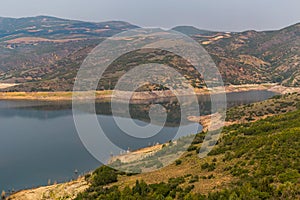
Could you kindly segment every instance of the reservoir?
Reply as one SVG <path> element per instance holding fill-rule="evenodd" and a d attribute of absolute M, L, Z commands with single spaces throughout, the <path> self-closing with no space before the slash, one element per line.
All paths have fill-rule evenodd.
<path fill-rule="evenodd" d="M 53 103 L 49 102 L 19 101 L 0 101 L 0 123 L 1 127 L 0 134 L 0 191 L 18 190 L 46 185 L 48 181 L 53 182 L 61 182 L 68 181 L 75 178 L 74 170 L 82 174 L 93 170 L 101 165 L 85 148 L 78 136 L 73 119 L 72 112 L 72 105 L 68 102 L 57 102 Z M 157 143 L 164 143 L 169 141 L 177 130 L 179 117 L 176 112 L 178 108 L 175 103 L 168 102 L 160 104 L 172 111 L 165 125 L 157 136 L 152 137 L 142 143 L 137 141 L 133 138 L 130 139 L 126 138 L 115 122 L 110 110 L 110 103 L 96 103 L 97 118 L 102 127 L 109 133 L 112 140 L 123 148 L 137 149 Z M 227 103 L 228 107 L 261 101 L 270 98 L 276 94 L 266 91 L 251 91 L 247 92 L 231 93 L 227 94 Z M 149 122 L 147 111 L 148 104 L 136 104 L 131 106 L 131 115 L 135 123 L 145 127 Z M 209 106 L 206 97 L 199 101 L 205 114 L 208 114 Z M 119 117 L 126 123 L 127 118 L 122 118 L 121 112 Z M 187 123 L 186 126 L 191 125 Z"/>

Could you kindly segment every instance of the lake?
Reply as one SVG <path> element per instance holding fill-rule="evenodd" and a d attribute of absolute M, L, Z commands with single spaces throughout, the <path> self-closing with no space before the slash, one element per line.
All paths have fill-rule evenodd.
<path fill-rule="evenodd" d="M 48 180 L 62 182 L 75 178 L 74 170 L 78 170 L 81 175 L 100 166 L 102 164 L 92 157 L 82 144 L 76 131 L 73 119 L 70 102 L 58 102 L 54 103 L 27 101 L 0 101 L 0 123 L 1 127 L 0 140 L 0 191 L 18 190 L 27 188 L 31 188 L 47 184 Z M 116 125 L 112 116 L 109 103 L 97 103 L 96 107 L 98 120 L 105 130 L 109 132 L 112 140 L 124 148 L 137 149 L 148 146 L 157 142 L 162 143 L 169 141 L 177 130 L 179 118 L 177 114 L 178 106 L 174 101 L 162 103 L 162 105 L 169 108 L 170 112 L 168 116 L 166 124 L 159 134 L 146 140 L 141 143 L 132 138 L 128 138 Z M 249 92 L 243 92 L 227 94 L 227 102 L 229 107 L 265 100 L 275 95 L 274 93 L 265 91 L 251 91 Z M 130 112 L 134 122 L 142 126 L 146 126 L 149 121 L 147 110 L 149 104 L 136 104 L 131 106 Z M 210 110 L 207 96 L 201 100 L 201 109 L 205 110 Z M 126 123 L 127 118 L 122 118 L 122 112 L 119 117 Z M 205 114 L 209 114 L 208 111 L 204 111 Z M 187 123 L 186 126 L 191 125 Z"/>

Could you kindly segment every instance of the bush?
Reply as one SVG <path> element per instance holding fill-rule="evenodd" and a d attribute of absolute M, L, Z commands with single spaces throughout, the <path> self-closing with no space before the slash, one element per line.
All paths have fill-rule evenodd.
<path fill-rule="evenodd" d="M 95 171 L 92 175 L 92 185 L 95 186 L 101 186 L 106 185 L 110 183 L 117 182 L 117 171 L 109 167 L 103 165 L 99 168 L 95 170 Z"/>
<path fill-rule="evenodd" d="M 207 163 L 203 163 L 205 164 L 201 165 L 201 169 L 203 170 L 207 169 L 210 173 L 210 171 L 214 171 L 216 167 L 216 164 L 214 163 L 211 164 Z"/>
<path fill-rule="evenodd" d="M 195 176 L 194 176 L 190 179 L 189 183 L 194 183 L 199 181 L 199 176 L 197 175 Z"/>
<path fill-rule="evenodd" d="M 176 160 L 175 163 L 177 167 L 178 165 L 182 164 L 182 161 L 180 160 Z"/>
<path fill-rule="evenodd" d="M 209 179 L 213 179 L 214 177 L 214 175 L 212 174 L 207 177 Z"/>
<path fill-rule="evenodd" d="M 204 170 L 208 168 L 209 167 L 209 163 L 203 163 L 205 164 L 201 165 L 201 169 Z"/>
<path fill-rule="evenodd" d="M 191 146 L 187 149 L 188 152 L 197 150 L 197 147 L 193 145 Z"/>
<path fill-rule="evenodd" d="M 296 183 L 300 177 L 300 175 L 297 170 L 287 169 L 289 170 L 285 170 L 287 171 L 279 175 L 279 179 L 281 183 L 289 182 L 294 183 Z"/>

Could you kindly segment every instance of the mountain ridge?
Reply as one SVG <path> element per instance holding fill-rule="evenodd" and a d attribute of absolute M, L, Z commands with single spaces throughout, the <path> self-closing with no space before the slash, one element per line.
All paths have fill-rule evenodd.
<path fill-rule="evenodd" d="M 122 21 L 99 22 L 99 23 L 71 20 L 45 16 L 7 20 L 22 20 L 17 23 L 10 23 L 10 30 L 3 29 L 3 18 L 0 18 L 0 82 L 7 83 L 17 83 L 21 85 L 10 88 L 9 91 L 58 91 L 71 90 L 77 70 L 90 51 L 106 38 L 118 33 L 138 27 Z M 177 26 L 172 29 L 188 35 L 201 44 L 212 57 L 220 72 L 226 85 L 277 83 L 286 86 L 300 86 L 300 22 L 282 29 L 273 31 L 220 32 L 197 29 L 191 26 Z M 154 56 L 149 52 L 138 55 L 133 55 L 127 58 L 133 63 L 152 58 L 164 64 L 172 64 L 176 69 L 176 56 L 169 54 L 163 56 L 171 58 L 169 63 L 163 63 L 165 59 Z M 194 76 L 192 71 L 187 70 L 191 67 L 185 63 L 186 67 L 181 72 L 188 77 L 194 87 L 203 87 L 204 83 L 200 80 L 200 76 Z M 115 70 L 129 70 L 131 65 L 120 61 Z M 116 74 L 111 71 L 109 79 L 117 79 Z M 101 88 L 113 89 L 104 84 Z M 156 50 L 157 55 L 161 54 Z M 22 30 L 16 29 L 17 26 Z"/>

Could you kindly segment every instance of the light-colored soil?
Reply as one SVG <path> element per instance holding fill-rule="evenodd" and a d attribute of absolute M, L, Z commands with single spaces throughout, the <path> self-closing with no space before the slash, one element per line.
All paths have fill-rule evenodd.
<path fill-rule="evenodd" d="M 7 199 L 11 200 L 60 200 L 62 199 L 67 200 L 71 200 L 75 198 L 78 194 L 86 190 L 89 186 L 89 185 L 85 180 L 84 178 L 83 178 L 78 179 L 78 180 L 61 184 L 51 185 L 52 186 L 41 187 L 34 189 L 29 190 L 25 190 L 15 193 L 17 194 L 12 195 Z"/>
<path fill-rule="evenodd" d="M 214 114 L 202 116 L 192 116 L 188 117 L 189 120 L 194 122 L 199 123 L 202 125 L 204 131 L 212 131 L 217 130 L 224 126 L 230 125 L 232 125 L 228 123 L 230 122 L 224 122 L 226 121 L 222 120 L 222 115 L 219 113 L 214 113 Z"/>
<path fill-rule="evenodd" d="M 18 85 L 16 84 L 4 83 L 0 83 L 0 89 L 4 89 Z"/>
<path fill-rule="evenodd" d="M 0 95 L 0 100 L 27 100 L 50 101 L 71 101 L 73 93 L 71 92 L 2 92 Z M 282 94 L 297 92 L 300 92 L 300 88 L 292 87 L 285 87 L 280 85 L 272 84 L 250 84 L 246 85 L 231 85 L 225 87 L 226 93 L 241 92 L 247 91 L 264 90 L 270 91 Z M 176 96 L 170 91 L 156 91 L 152 92 L 135 92 L 132 96 L 131 100 L 136 101 L 141 101 L 157 99 L 170 98 Z M 195 94 L 200 95 L 217 94 L 225 91 L 220 88 L 214 88 L 210 90 L 204 89 L 195 89 Z M 111 98 L 113 95 L 113 91 L 96 91 L 96 99 Z M 129 95 L 131 96 L 131 92 L 118 92 L 118 95 L 114 98 L 122 100 L 125 95 L 126 97 Z M 78 94 L 84 100 L 86 96 L 84 92 Z M 2 84 L 3 87 L 11 87 L 11 85 L 6 84 Z M 179 95 L 185 96 L 185 94 L 179 92 Z M 1 90 L 1 83 L 0 88 Z"/>
<path fill-rule="evenodd" d="M 41 42 L 49 42 L 60 43 L 64 43 L 73 41 L 84 40 L 81 38 L 63 39 L 57 40 L 53 40 L 44 38 L 36 37 L 22 37 L 20 38 L 14 39 L 6 41 L 6 43 L 11 44 L 21 44 L 21 43 L 25 44 L 29 44 Z"/>
<path fill-rule="evenodd" d="M 4 92 L 0 93 L 0 100 L 28 100 L 47 101 L 71 101 L 73 96 L 73 92 Z M 110 91 L 97 91 L 96 94 L 96 99 L 108 98 L 111 97 L 112 92 Z M 77 97 L 84 99 L 86 93 L 81 93 L 77 95 L 79 96 Z"/>
<path fill-rule="evenodd" d="M 150 156 L 162 149 L 163 145 L 159 144 L 154 146 L 143 148 L 138 150 L 115 156 L 112 157 L 108 162 L 108 164 L 110 164 L 118 160 L 119 160 L 123 163 L 129 163 L 134 161 L 141 160 L 148 156 Z"/>

